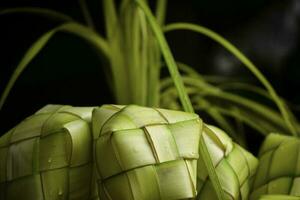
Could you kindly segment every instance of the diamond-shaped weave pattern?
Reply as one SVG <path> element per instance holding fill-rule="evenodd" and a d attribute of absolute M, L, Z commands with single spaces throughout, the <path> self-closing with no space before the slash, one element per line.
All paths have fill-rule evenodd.
<path fill-rule="evenodd" d="M 257 160 L 249 153 L 236 144 L 221 130 L 215 127 L 203 124 L 200 118 L 195 114 L 169 110 L 143 107 L 131 105 L 127 106 L 105 105 L 99 108 L 62 106 L 49 105 L 43 108 L 32 116 L 26 119 L 6 134 L 0 138 L 0 200 L 68 200 L 82 200 L 87 199 L 102 200 L 145 200 L 208 199 L 212 200 L 217 199 L 210 181 L 202 158 L 199 154 L 199 141 L 203 137 L 210 154 L 222 187 L 228 200 L 247 199 L 257 164 Z M 289 190 L 296 191 L 299 187 L 299 179 L 293 175 L 293 187 Z M 265 151 L 266 155 L 280 145 L 273 145 Z M 277 177 L 280 170 L 272 169 L 272 176 Z M 283 164 L 284 172 L 288 172 L 292 169 Z M 298 155 L 290 153 L 294 160 Z M 298 145 L 293 143 L 292 148 Z M 280 184 L 286 180 L 281 180 Z"/>
<path fill-rule="evenodd" d="M 237 144 L 232 141 L 227 135 L 227 134 L 220 129 L 214 126 L 206 125 L 203 129 L 203 136 L 214 165 L 216 169 L 217 175 L 224 192 L 225 198 L 228 200 L 244 200 L 248 199 L 249 191 L 251 187 L 252 182 L 258 163 L 257 159 L 253 155 L 246 151 Z M 208 176 L 208 175 L 201 155 L 198 161 L 197 180 L 198 200 L 217 200 L 217 197 Z"/>
<path fill-rule="evenodd" d="M 251 200 L 255 200 L 259 198 L 259 196 L 266 194 L 278 194 L 287 195 L 300 196 L 300 141 L 297 137 L 285 136 L 277 134 L 270 134 L 266 139 L 263 144 L 260 151 L 259 156 L 260 163 L 256 174 L 254 183 L 253 190 L 250 197 Z"/>
<path fill-rule="evenodd" d="M 141 107 L 132 105 L 126 107 L 110 105 L 107 105 L 93 111 L 93 129 L 95 141 L 95 157 L 99 178 L 98 182 L 99 188 L 100 199 L 119 200 L 153 200 L 189 199 L 196 197 L 196 175 L 198 154 L 199 140 L 202 127 L 202 122 L 197 115 L 183 112 Z"/>
<path fill-rule="evenodd" d="M 2 137 L 0 139 L 0 200 L 41 200 L 76 199 L 81 200 L 86 199 L 90 199 L 94 196 L 90 192 L 92 164 L 92 136 L 90 126 L 91 116 L 93 108 L 78 108 L 67 106 L 62 106 L 50 105 L 43 108 L 32 116 L 26 119 Z"/>

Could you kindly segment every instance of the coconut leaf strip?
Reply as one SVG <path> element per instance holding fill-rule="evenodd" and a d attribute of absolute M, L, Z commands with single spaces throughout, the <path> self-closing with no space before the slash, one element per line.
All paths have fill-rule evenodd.
<path fill-rule="evenodd" d="M 189 112 L 193 112 L 193 108 L 189 98 L 185 90 L 184 86 L 177 68 L 176 63 L 172 55 L 169 47 L 158 24 L 157 23 L 148 6 L 144 2 L 140 0 L 135 0 L 138 4 L 143 10 L 154 33 L 158 41 L 159 45 L 168 67 L 170 73 L 176 87 L 182 104 L 185 111 Z M 219 181 L 215 170 L 211 160 L 205 142 L 201 142 L 201 154 L 205 157 L 204 161 L 206 165 L 207 169 L 215 190 L 220 200 L 224 199 L 223 191 Z"/>
<path fill-rule="evenodd" d="M 145 14 L 147 19 L 154 34 L 157 40 L 160 47 L 160 49 L 167 64 L 170 73 L 176 87 L 178 91 L 179 96 L 184 109 L 187 112 L 193 112 L 193 108 L 192 106 L 189 98 L 185 91 L 183 82 L 177 68 L 177 66 L 170 49 L 168 44 L 159 25 L 158 25 L 156 20 L 148 6 L 144 2 L 140 0 L 136 0 L 137 3 L 141 8 Z"/>
<path fill-rule="evenodd" d="M 108 58 L 110 53 L 109 48 L 105 40 L 99 35 L 88 28 L 76 23 L 71 23 L 67 23 L 57 27 L 45 33 L 34 42 L 25 53 L 24 55 L 18 64 L 3 92 L 0 99 L 0 110 L 1 110 L 9 94 L 15 83 L 19 77 L 26 68 L 31 61 L 37 56 L 49 41 L 57 32 L 65 32 L 73 34 L 83 39 L 90 44 L 100 51 Z"/>
<path fill-rule="evenodd" d="M 155 13 L 157 21 L 159 25 L 163 25 L 165 20 L 166 14 L 166 12 L 167 0 L 157 0 L 156 3 L 157 4 L 156 7 Z"/>
<path fill-rule="evenodd" d="M 63 13 L 53 10 L 45 8 L 27 7 L 23 7 L 21 8 L 13 8 L 1 9 L 0 11 L 0 15 L 17 14 L 29 14 L 38 15 L 57 20 L 66 21 L 73 21 L 72 17 L 69 16 Z"/>
<path fill-rule="evenodd" d="M 86 22 L 88 26 L 94 30 L 95 30 L 95 26 L 91 15 L 87 5 L 86 0 L 79 0 L 79 4 L 82 11 L 82 13 Z"/>
<path fill-rule="evenodd" d="M 174 30 L 188 30 L 196 32 L 204 35 L 219 43 L 220 44 L 242 62 L 264 86 L 268 91 L 270 95 L 273 99 L 281 113 L 286 124 L 290 131 L 292 135 L 296 135 L 300 133 L 297 133 L 297 130 L 290 118 L 290 116 L 283 103 L 276 92 L 273 87 L 265 77 L 253 63 L 241 52 L 232 44 L 227 40 L 220 35 L 213 31 L 205 27 L 199 25 L 187 23 L 172 23 L 174 24 L 167 25 L 164 29 L 166 32 Z"/>
<path fill-rule="evenodd" d="M 224 100 L 232 102 L 238 105 L 243 106 L 254 111 L 255 112 L 261 115 L 266 117 L 266 119 L 273 121 L 274 121 L 274 123 L 282 127 L 286 127 L 288 133 L 290 133 L 287 128 L 286 124 L 279 113 L 276 111 L 268 107 L 251 100 L 236 94 L 231 93 L 223 91 L 220 89 L 216 87 L 206 83 L 196 78 L 192 78 L 187 76 L 183 76 L 182 78 L 186 85 L 195 87 L 199 89 L 198 93 L 199 92 L 203 91 L 206 95 L 216 97 Z M 167 85 L 172 85 L 172 80 L 169 78 L 167 78 L 162 81 L 161 85 L 165 87 L 167 87 Z M 197 93 L 195 90 L 193 91 Z M 161 95 L 164 96 L 164 94 Z"/>

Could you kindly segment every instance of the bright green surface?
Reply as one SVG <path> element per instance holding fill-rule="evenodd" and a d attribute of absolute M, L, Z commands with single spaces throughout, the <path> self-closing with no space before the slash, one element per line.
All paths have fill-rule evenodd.
<path fill-rule="evenodd" d="M 194 114 L 190 114 L 178 111 L 171 111 L 130 105 L 122 108 L 111 106 L 104 106 L 94 111 L 93 120 L 93 129 L 98 131 L 96 141 L 96 159 L 97 169 L 100 175 L 99 184 L 99 190 L 101 199 L 151 199 L 155 200 L 160 199 L 188 199 L 196 196 L 196 165 L 198 157 L 199 139 L 201 131 L 202 123 L 198 116 Z"/>
<path fill-rule="evenodd" d="M 207 125 L 204 129 L 204 138 L 215 167 L 219 179 L 223 190 L 225 195 L 225 199 L 231 200 L 240 199 L 248 199 L 249 192 L 251 188 L 253 176 L 254 176 L 258 163 L 257 159 L 255 157 L 235 143 L 227 136 L 225 132 L 218 128 L 213 126 Z M 207 180 L 207 172 L 203 166 L 203 162 L 201 156 L 198 161 L 197 180 L 198 185 L 197 186 L 198 194 L 197 199 L 201 200 L 204 199 L 217 199 L 217 197 L 213 190 L 210 180 Z"/>
<path fill-rule="evenodd" d="M 45 107 L 26 119 L 6 134 L 0 138 L 0 200 L 29 199 L 85 199 L 138 200 L 143 199 L 150 200 L 195 199 L 204 200 L 209 199 L 214 200 L 218 198 L 208 175 L 203 156 L 198 152 L 201 146 L 200 137 L 205 142 L 225 198 L 229 200 L 247 199 L 256 200 L 299 199 L 300 193 L 300 163 L 300 140 L 294 137 L 275 134 L 269 134 L 262 146 L 259 156 L 260 162 L 252 155 L 237 144 L 233 142 L 225 132 L 214 126 L 204 124 L 196 114 L 156 108 L 150 108 L 133 105 L 126 106 L 112 105 L 105 105 L 99 108 L 88 107 L 82 108 L 49 105 Z"/>
<path fill-rule="evenodd" d="M 267 137 L 262 146 L 260 152 L 259 156 L 260 162 L 254 183 L 253 190 L 251 194 L 250 199 L 257 199 L 260 195 L 267 194 L 276 194 L 289 195 L 300 196 L 300 154 L 300 141 L 297 137 L 285 136 L 277 134 L 272 134 Z"/>
<path fill-rule="evenodd" d="M 47 200 L 62 199 L 90 199 L 91 187 L 90 189 L 92 166 L 92 135 L 90 129 L 90 121 L 93 108 L 73 108 L 69 106 L 54 106 L 50 105 L 41 109 L 37 113 L 26 119 L 9 132 L 0 138 L 0 200 L 23 200 L 43 199 Z"/>
<path fill-rule="evenodd" d="M 220 43 L 244 63 L 252 71 L 268 90 L 269 94 L 278 106 L 281 113 L 269 107 L 235 94 L 225 91 L 222 85 L 213 86 L 196 72 L 185 65 L 186 75 L 182 77 L 177 68 L 177 63 L 172 54 L 163 32 L 166 9 L 166 0 L 157 1 L 154 13 L 145 0 L 126 0 L 120 1 L 120 5 L 111 0 L 102 0 L 105 26 L 105 38 L 95 32 L 95 25 L 84 0 L 80 0 L 79 4 L 82 10 L 86 25 L 79 24 L 67 16 L 50 10 L 29 8 L 4 10 L 1 14 L 24 12 L 47 16 L 65 21 L 64 23 L 48 31 L 38 38 L 23 56 L 10 79 L 0 99 L 0 110 L 15 82 L 32 60 L 36 57 L 55 34 L 61 31 L 74 34 L 89 43 L 106 62 L 108 67 L 104 69 L 110 87 L 117 103 L 129 104 L 134 103 L 145 106 L 159 106 L 192 112 L 196 109 L 207 113 L 241 145 L 246 146 L 244 131 L 244 123 L 265 135 L 273 131 L 296 135 L 299 131 L 298 122 L 265 78 L 251 62 L 229 42 L 211 30 L 194 24 L 178 23 L 165 26 L 167 30 L 185 29 L 203 34 Z M 96 122 L 99 126 L 93 128 L 93 137 L 98 143 L 94 146 L 87 135 L 82 135 L 83 132 L 90 132 L 88 125 L 76 121 L 91 121 L 91 115 L 82 114 L 92 110 L 83 108 L 73 109 L 69 107 L 62 113 L 58 112 L 44 121 L 48 116 L 47 111 L 43 111 L 22 123 L 8 140 L 11 146 L 1 148 L 0 153 L 5 159 L 5 163 L 0 165 L 1 168 L 11 168 L 7 171 L 9 179 L 37 172 L 41 169 L 45 170 L 68 166 L 73 167 L 78 167 L 89 161 L 91 156 L 85 146 L 93 146 L 99 153 L 102 157 L 95 163 L 100 167 L 102 158 L 109 157 L 101 151 L 105 150 L 112 152 L 119 150 L 117 158 L 121 164 L 117 164 L 112 158 L 107 158 L 109 163 L 105 168 L 109 175 L 138 167 L 143 164 L 147 164 L 156 162 L 163 163 L 181 158 L 194 159 L 190 146 L 194 147 L 197 143 L 190 145 L 191 137 L 184 132 L 192 132 L 192 126 L 185 124 L 167 128 L 163 125 L 149 128 L 149 125 L 159 124 L 167 118 L 169 124 L 176 124 L 179 118 L 188 118 L 181 121 L 189 120 L 186 113 L 177 114 L 173 111 L 161 111 L 162 116 L 150 109 L 140 107 L 128 109 L 129 113 L 118 113 L 108 120 L 109 116 L 116 110 L 100 113 Z M 249 192 L 250 179 L 255 169 L 254 159 L 233 142 L 231 146 L 223 146 L 222 142 L 224 138 L 218 139 L 218 130 L 201 132 L 199 153 L 204 164 L 202 172 L 206 170 L 211 181 L 201 195 L 211 193 L 211 183 L 218 199 L 237 198 L 246 199 Z M 161 57 L 163 57 L 170 74 L 166 79 L 160 82 Z M 285 190 L 288 180 L 284 179 L 272 183 L 274 191 L 281 185 L 280 189 Z M 137 148 L 141 148 L 140 155 L 135 154 L 135 148 L 124 148 L 124 144 L 130 143 L 131 140 L 136 143 Z M 281 169 L 274 167 L 270 170 L 272 175 L 279 173 Z M 160 90 L 160 85 L 167 82 L 169 87 Z M 189 170 L 192 182 L 195 185 L 194 174 Z M 54 111 L 59 108 L 49 106 L 46 110 Z M 186 168 L 193 168 L 195 163 L 191 161 Z M 24 169 L 18 169 L 18 163 L 24 163 Z M 280 151 L 276 157 L 280 157 L 285 153 Z M 143 152 L 153 152 L 152 158 L 150 153 L 145 156 Z M 292 170 L 287 166 L 283 166 L 285 171 Z M 236 129 L 233 125 L 234 120 L 238 125 Z M 262 167 L 262 170 L 267 171 L 269 167 Z M 1 179 L 6 179 L 5 175 L 1 174 Z M 76 115 L 81 115 L 81 119 L 77 119 Z M 46 162 L 50 154 L 50 163 Z M 55 149 L 48 152 L 44 149 Z M 150 140 L 150 148 L 146 147 Z M 142 127 L 148 125 L 141 132 Z M 142 154 L 145 158 L 140 160 Z M 290 159 L 295 158 L 295 153 Z M 172 143 L 172 139 L 177 142 Z M 116 106 L 117 110 L 121 107 Z"/>

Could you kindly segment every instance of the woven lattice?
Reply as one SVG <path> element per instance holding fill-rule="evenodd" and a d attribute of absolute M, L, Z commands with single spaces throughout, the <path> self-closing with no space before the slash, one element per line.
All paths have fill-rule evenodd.
<path fill-rule="evenodd" d="M 109 199 L 116 200 L 151 200 L 188 199 L 196 197 L 196 173 L 198 154 L 198 146 L 202 123 L 197 115 L 183 112 L 141 107 L 132 105 L 124 107 L 107 105 L 93 111 L 93 124 L 94 136 L 96 139 L 95 156 L 97 168 L 99 175 L 99 188 L 101 200 Z"/>
<path fill-rule="evenodd" d="M 32 116 L 26 119 L 6 134 L 0 138 L 0 200 L 48 200 L 71 199 L 76 199 L 80 200 L 94 198 L 90 190 L 91 186 L 92 152 L 92 137 L 90 129 L 91 114 L 93 108 L 78 108 L 67 106 L 60 106 L 50 105 L 45 107 Z"/>
<path fill-rule="evenodd" d="M 300 196 L 300 141 L 298 138 L 276 134 L 270 134 L 266 139 L 263 144 L 260 151 L 259 156 L 260 163 L 258 169 L 255 179 L 254 184 L 253 191 L 250 197 L 251 200 L 258 199 L 260 195 L 267 194 L 280 194 L 289 195 Z"/>
<path fill-rule="evenodd" d="M 244 200 L 248 199 L 249 191 L 251 187 L 252 182 L 258 163 L 257 159 L 253 155 L 246 151 L 237 144 L 232 141 L 222 130 L 213 126 L 206 125 L 203 129 L 203 136 L 211 157 L 225 195 L 225 198 L 229 200 Z M 201 156 L 198 161 L 197 180 L 198 200 L 217 200 L 217 197 L 210 181 Z"/>

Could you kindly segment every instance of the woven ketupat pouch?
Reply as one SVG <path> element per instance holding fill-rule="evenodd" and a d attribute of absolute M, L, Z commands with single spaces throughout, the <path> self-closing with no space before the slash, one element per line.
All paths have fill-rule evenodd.
<path fill-rule="evenodd" d="M 261 195 L 270 194 L 278 194 L 287 195 L 300 196 L 300 139 L 295 137 L 276 134 L 269 134 L 265 140 L 260 150 L 259 157 L 260 163 L 256 174 L 252 193 L 250 197 L 251 200 L 257 200 Z"/>
<path fill-rule="evenodd" d="M 249 195 L 250 190 L 252 186 L 254 176 L 258 165 L 258 161 L 252 154 L 248 152 L 237 144 L 233 142 L 229 136 L 225 132 L 218 128 L 214 126 L 209 125 L 205 125 L 202 134 L 207 147 L 218 177 L 226 200 L 247 200 Z M 197 200 L 216 200 L 218 199 L 214 189 L 208 176 L 208 173 L 205 167 L 204 162 L 201 155 L 198 161 L 197 182 L 197 187 L 198 193 Z"/>
<path fill-rule="evenodd" d="M 49 105 L 43 108 L 35 114 L 26 119 L 6 134 L 0 138 L 0 200 L 42 200 L 65 199 L 77 199 L 79 200 L 92 198 L 90 188 L 91 183 L 92 137 L 90 126 L 92 108 L 79 108 L 68 106 Z"/>
<path fill-rule="evenodd" d="M 125 200 L 131 200 L 188 199 L 196 197 L 196 176 L 198 153 L 198 145 L 202 126 L 202 122 L 196 114 L 161 109 L 149 108 L 131 105 L 127 107 L 111 105 L 105 105 L 100 108 L 94 110 L 93 117 L 93 127 L 94 137 L 96 141 L 95 146 L 95 156 L 99 180 L 98 179 L 100 199 Z"/>

